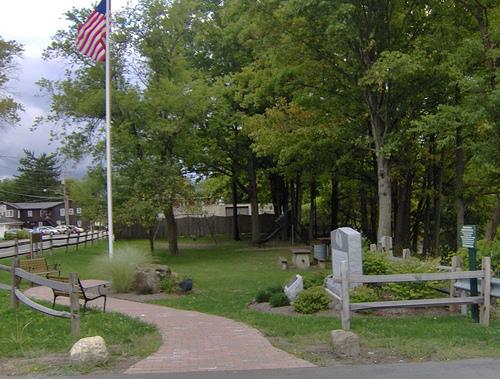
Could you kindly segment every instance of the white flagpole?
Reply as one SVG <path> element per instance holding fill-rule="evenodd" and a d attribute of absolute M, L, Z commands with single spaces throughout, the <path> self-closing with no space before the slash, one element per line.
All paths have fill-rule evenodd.
<path fill-rule="evenodd" d="M 106 45 L 105 68 L 105 84 L 106 130 L 106 155 L 107 177 L 107 209 L 108 231 L 108 256 L 111 260 L 113 257 L 113 245 L 114 241 L 112 207 L 112 184 L 111 180 L 112 176 L 111 174 L 112 170 L 111 155 L 111 86 L 110 63 L 110 47 L 111 25 L 111 0 L 106 0 Z"/>

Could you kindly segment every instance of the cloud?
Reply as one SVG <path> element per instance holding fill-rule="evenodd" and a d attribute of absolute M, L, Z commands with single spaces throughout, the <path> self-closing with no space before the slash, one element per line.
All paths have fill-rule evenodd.
<path fill-rule="evenodd" d="M 50 142 L 50 127 L 44 126 L 35 131 L 30 130 L 36 117 L 47 113 L 50 106 L 50 98 L 41 96 L 38 88 L 35 83 L 42 77 L 53 80 L 63 79 L 64 73 L 64 62 L 56 60 L 52 61 L 42 61 L 41 56 L 42 52 L 50 43 L 51 37 L 60 29 L 68 28 L 69 24 L 64 17 L 64 13 L 74 7 L 79 8 L 85 7 L 89 8 L 97 1 L 89 0 L 52 0 L 48 1 L 32 0 L 2 1 L 0 16 L 0 36 L 4 39 L 17 41 L 24 46 L 23 58 L 19 60 L 18 69 L 8 87 L 10 94 L 26 109 L 21 115 L 21 122 L 15 126 L 8 126 L 0 130 L 0 178 L 10 177 L 16 173 L 16 168 L 19 160 L 23 155 L 23 149 L 31 150 L 38 154 L 55 152 L 60 145 L 56 142 Z M 89 160 L 73 168 L 73 163 L 69 162 L 65 165 L 64 174 L 68 177 L 82 177 Z M 113 9 L 118 9 L 126 4 L 128 0 L 113 0 Z"/>

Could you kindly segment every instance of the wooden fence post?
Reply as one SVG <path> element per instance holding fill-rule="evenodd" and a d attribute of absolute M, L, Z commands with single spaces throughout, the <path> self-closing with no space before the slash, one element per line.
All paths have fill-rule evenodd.
<path fill-rule="evenodd" d="M 69 292 L 70 302 L 71 326 L 71 331 L 73 336 L 79 336 L 80 332 L 80 324 L 79 307 L 80 309 L 78 288 L 79 286 L 77 273 L 71 272 L 69 274 L 70 294 Z"/>
<path fill-rule="evenodd" d="M 19 254 L 19 241 L 17 237 L 16 237 L 14 241 L 14 252 L 16 258 Z"/>
<path fill-rule="evenodd" d="M 68 253 L 69 243 L 70 235 L 70 231 L 68 228 L 66 236 L 66 243 L 65 252 L 66 254 Z"/>
<path fill-rule="evenodd" d="M 92 246 L 94 243 L 94 234 L 93 227 L 91 226 L 90 230 L 91 240 L 90 238 L 91 244 Z"/>
<path fill-rule="evenodd" d="M 89 232 L 85 232 L 85 234 L 84 247 L 87 247 L 88 233 Z"/>
<path fill-rule="evenodd" d="M 50 241 L 49 239 L 50 245 L 49 243 L 50 255 L 54 254 L 53 253 L 53 236 L 54 235 L 50 234 Z"/>
<path fill-rule="evenodd" d="M 461 260 L 459 256 L 454 256 L 452 257 L 451 266 L 451 271 L 454 272 L 461 271 Z M 459 291 L 455 288 L 455 286 L 456 280 L 451 280 L 450 284 L 449 295 L 450 293 L 450 298 L 457 297 Z M 453 312 L 458 312 L 458 308 L 459 309 L 457 305 L 450 305 L 450 311 Z"/>
<path fill-rule="evenodd" d="M 349 275 L 348 270 L 347 261 L 341 261 L 341 299 L 342 306 L 341 315 L 342 329 L 346 331 L 350 330 L 350 310 L 349 287 Z"/>
<path fill-rule="evenodd" d="M 19 280 L 16 275 L 15 271 L 19 266 L 19 259 L 20 258 L 16 257 L 12 260 L 11 271 L 11 306 L 13 309 L 17 309 L 19 305 L 19 301 L 16 295 L 15 290 L 19 288 Z"/>
<path fill-rule="evenodd" d="M 491 287 L 491 257 L 483 257 L 482 262 L 482 267 L 484 274 L 482 281 L 482 291 L 483 303 L 480 308 L 480 322 L 482 325 L 489 326 L 490 316 L 490 309 L 491 303 L 490 305 Z"/>
<path fill-rule="evenodd" d="M 77 235 L 76 248 L 77 252 L 78 251 L 80 240 L 80 234 L 78 231 Z"/>

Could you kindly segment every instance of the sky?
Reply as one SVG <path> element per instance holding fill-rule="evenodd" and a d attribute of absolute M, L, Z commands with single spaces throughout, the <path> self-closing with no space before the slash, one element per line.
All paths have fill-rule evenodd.
<path fill-rule="evenodd" d="M 41 95 L 35 82 L 42 78 L 54 80 L 62 79 L 64 72 L 64 62 L 60 60 L 44 61 L 41 57 L 43 50 L 51 43 L 51 38 L 58 30 L 68 28 L 69 24 L 64 18 L 64 13 L 74 7 L 80 8 L 93 6 L 97 0 L 25 0 L 7 1 L 3 0 L 0 6 L 0 36 L 5 40 L 14 40 L 23 45 L 24 49 L 22 57 L 18 62 L 12 78 L 7 87 L 8 93 L 24 106 L 24 111 L 20 114 L 21 122 L 14 126 L 8 125 L 0 130 L 0 179 L 10 177 L 16 173 L 16 168 L 19 160 L 23 155 L 23 149 L 34 151 L 38 154 L 55 152 L 60 144 L 56 142 L 50 142 L 50 126 L 46 125 L 34 131 L 30 130 L 35 118 L 43 115 L 48 111 L 50 104 L 50 98 Z M 65 162 L 62 175 L 69 178 L 80 177 L 84 174 L 87 163 L 83 162 L 76 165 L 72 162 Z M 127 0 L 112 0 L 112 9 L 116 10 L 126 5 Z"/>

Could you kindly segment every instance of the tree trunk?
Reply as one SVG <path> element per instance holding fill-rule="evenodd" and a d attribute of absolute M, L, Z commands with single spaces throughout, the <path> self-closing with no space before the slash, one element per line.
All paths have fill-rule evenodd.
<path fill-rule="evenodd" d="M 495 210 L 487 226 L 485 236 L 486 241 L 493 241 L 496 235 L 497 230 L 499 221 L 500 221 L 500 197 L 497 197 L 496 209 Z"/>
<path fill-rule="evenodd" d="M 440 238 L 440 234 L 441 206 L 442 188 L 443 176 L 443 169 L 441 165 L 437 165 L 435 169 L 435 183 L 434 210 L 434 223 L 432 241 L 432 245 L 431 249 L 433 254 L 437 255 L 439 247 Z"/>
<path fill-rule="evenodd" d="M 336 230 L 339 226 L 338 222 L 339 202 L 339 189 L 338 176 L 336 170 L 333 170 L 331 178 L 331 198 L 330 196 L 331 202 L 331 230 Z"/>
<path fill-rule="evenodd" d="M 257 183 L 255 165 L 255 157 L 252 152 L 250 156 L 249 161 L 248 171 L 249 177 L 249 198 L 251 206 L 251 215 L 252 237 L 252 243 L 256 244 L 260 240 L 259 219 L 258 199 L 257 188 Z"/>
<path fill-rule="evenodd" d="M 167 228 L 167 235 L 169 247 L 170 254 L 174 256 L 179 256 L 180 254 L 178 247 L 177 238 L 177 227 L 174 215 L 173 208 L 173 204 L 168 204 L 165 213 Z"/>
<path fill-rule="evenodd" d="M 301 174 L 299 173 L 296 174 L 295 187 L 295 192 L 296 190 L 295 199 L 296 203 L 295 204 L 297 224 L 297 226 L 300 226 L 302 219 L 301 220 L 302 212 L 301 206 L 302 204 L 302 193 Z"/>
<path fill-rule="evenodd" d="M 377 231 L 378 203 L 378 199 L 376 191 L 374 187 L 370 189 L 370 240 L 373 244 L 377 242 Z"/>
<path fill-rule="evenodd" d="M 233 238 L 236 242 L 240 240 L 239 226 L 238 215 L 238 211 L 237 207 L 238 203 L 238 198 L 237 177 L 236 177 L 237 173 L 234 163 L 233 165 L 231 175 L 231 180 L 232 202 L 233 207 L 232 210 L 232 230 Z"/>
<path fill-rule="evenodd" d="M 317 180 L 313 179 L 310 184 L 310 201 L 309 224 L 309 231 L 308 229 L 309 237 L 309 241 L 311 241 L 315 238 L 316 232 L 316 181 Z"/>
<path fill-rule="evenodd" d="M 455 199 L 456 221 L 456 237 L 455 241 L 456 245 L 454 250 L 457 250 L 461 245 L 461 240 L 460 236 L 461 232 L 461 229 L 464 224 L 465 212 L 465 205 L 463 196 L 464 194 L 464 173 L 465 167 L 464 160 L 463 141 L 461 131 L 461 127 L 456 128 L 456 152 L 455 175 Z"/>
<path fill-rule="evenodd" d="M 156 229 L 152 226 L 151 225 L 148 229 L 148 235 L 150 251 L 153 253 L 154 251 L 154 240 L 155 234 L 154 229 Z"/>
<path fill-rule="evenodd" d="M 361 222 L 361 226 L 362 234 L 365 236 L 369 237 L 368 215 L 368 207 L 366 193 L 366 188 L 362 185 L 360 185 L 359 188 L 360 204 Z"/>
<path fill-rule="evenodd" d="M 379 212 L 377 238 L 380 240 L 382 236 L 391 236 L 391 218 L 392 210 L 391 187 L 391 178 L 389 170 L 389 160 L 383 156 L 382 152 L 377 152 L 377 165 L 378 187 L 378 196 Z"/>

